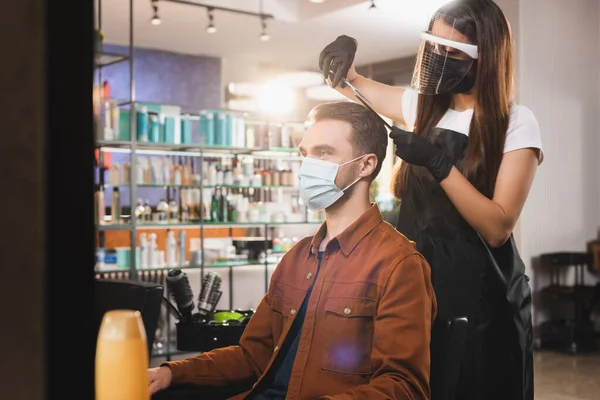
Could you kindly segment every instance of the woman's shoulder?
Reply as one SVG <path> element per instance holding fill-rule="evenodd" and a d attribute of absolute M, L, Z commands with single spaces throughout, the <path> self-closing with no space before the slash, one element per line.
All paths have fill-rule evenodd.
<path fill-rule="evenodd" d="M 525 148 L 533 148 L 538 150 L 540 164 L 543 159 L 542 139 L 538 121 L 532 110 L 523 105 L 517 104 L 513 104 L 511 108 L 508 128 L 505 142 L 504 153 Z"/>
<path fill-rule="evenodd" d="M 520 104 L 513 104 L 511 107 L 509 121 L 509 132 L 511 127 L 515 127 L 525 125 L 532 125 L 539 126 L 537 119 L 535 115 L 532 110 L 525 106 Z"/>

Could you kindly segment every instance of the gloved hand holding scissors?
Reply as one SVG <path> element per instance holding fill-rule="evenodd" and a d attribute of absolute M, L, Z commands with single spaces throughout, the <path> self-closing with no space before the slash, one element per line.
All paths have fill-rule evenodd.
<path fill-rule="evenodd" d="M 451 159 L 444 152 L 441 148 L 430 142 L 427 138 L 412 132 L 408 132 L 396 127 L 392 127 L 389 135 L 396 146 L 396 155 L 404 161 L 414 165 L 426 167 L 430 172 L 438 183 L 445 179 L 448 175 L 453 165 Z"/>
<path fill-rule="evenodd" d="M 319 61 L 319 68 L 323 73 L 325 80 L 329 79 L 331 83 L 331 87 L 335 88 L 341 83 L 343 88 L 345 87 L 343 79 L 346 78 L 351 82 L 356 75 L 353 62 L 357 49 L 357 42 L 355 39 L 345 35 L 342 35 L 324 48 L 320 54 Z"/>

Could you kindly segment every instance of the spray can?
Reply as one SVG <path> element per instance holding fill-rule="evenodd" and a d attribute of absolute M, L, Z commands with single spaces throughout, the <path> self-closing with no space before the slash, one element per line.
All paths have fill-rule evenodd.
<path fill-rule="evenodd" d="M 181 267 L 186 265 L 186 234 L 184 230 L 180 230 L 178 235 L 179 251 L 179 266 Z"/>

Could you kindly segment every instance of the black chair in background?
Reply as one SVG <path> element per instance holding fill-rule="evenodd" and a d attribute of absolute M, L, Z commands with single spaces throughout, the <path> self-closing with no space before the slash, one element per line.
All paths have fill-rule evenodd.
<path fill-rule="evenodd" d="M 146 333 L 148 345 L 148 354 L 151 355 L 154 338 L 158 323 L 164 289 L 160 284 L 138 281 L 104 279 L 96 279 L 95 286 L 95 329 L 96 335 L 99 330 L 103 316 L 107 311 L 119 309 L 123 309 L 136 310 L 140 311 Z"/>
<path fill-rule="evenodd" d="M 536 348 L 546 348 L 563 349 L 572 354 L 596 349 L 594 326 L 591 316 L 595 295 L 595 286 L 585 285 L 584 272 L 592 260 L 592 254 L 583 252 L 560 252 L 543 254 L 540 258 L 542 270 L 548 271 L 550 275 L 550 285 L 542 289 L 541 296 L 551 304 L 552 310 L 561 305 L 569 305 L 572 311 L 570 317 L 564 318 L 558 318 L 542 323 L 539 328 L 539 335 L 536 344 Z M 574 271 L 575 279 L 572 285 L 566 284 L 565 277 L 570 271 Z"/>

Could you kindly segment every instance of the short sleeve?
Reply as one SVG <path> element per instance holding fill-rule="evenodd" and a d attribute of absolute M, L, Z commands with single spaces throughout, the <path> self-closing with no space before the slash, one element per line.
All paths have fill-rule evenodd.
<path fill-rule="evenodd" d="M 416 121 L 418 101 L 418 92 L 414 90 L 406 88 L 402 96 L 402 114 L 406 124 L 406 126 L 412 130 L 413 129 Z"/>
<path fill-rule="evenodd" d="M 511 115 L 505 141 L 504 153 L 526 148 L 534 148 L 539 150 L 539 157 L 538 164 L 542 163 L 544 157 L 540 131 L 538 122 L 532 111 L 526 107 L 519 105 L 514 105 L 511 111 Z"/>

